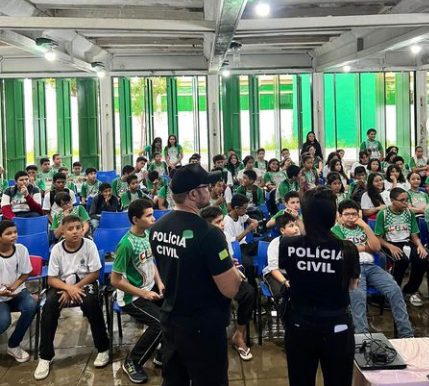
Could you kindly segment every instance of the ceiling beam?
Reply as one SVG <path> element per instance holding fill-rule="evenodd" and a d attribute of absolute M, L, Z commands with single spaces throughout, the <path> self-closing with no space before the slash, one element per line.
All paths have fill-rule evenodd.
<path fill-rule="evenodd" d="M 226 56 L 232 40 L 233 40 L 237 27 L 247 3 L 247 0 L 220 0 L 216 22 L 215 34 L 211 46 L 211 51 L 208 70 L 210 74 L 216 74 L 220 69 Z"/>
<path fill-rule="evenodd" d="M 177 8 L 203 8 L 203 0 L 128 0 L 118 0 L 114 1 L 110 0 L 90 0 L 90 7 L 112 7 L 112 5 L 123 6 L 156 6 L 165 5 Z M 88 0 L 61 0 L 61 3 L 57 0 L 32 0 L 33 3 L 40 7 L 47 8 L 54 8 L 59 5 L 63 8 L 74 8 L 87 7 L 89 4 Z"/>
<path fill-rule="evenodd" d="M 10 17 L 0 16 L 0 29 L 27 30 L 52 30 L 56 29 L 67 30 L 103 30 L 138 31 L 163 31 L 178 32 L 182 31 L 187 32 L 191 31 L 196 32 L 214 32 L 214 23 L 209 21 L 200 21 L 196 20 L 192 21 L 180 20 L 160 20 L 148 19 L 143 21 L 136 19 L 111 19 L 95 18 L 91 19 L 83 18 L 62 18 L 40 17 Z"/>

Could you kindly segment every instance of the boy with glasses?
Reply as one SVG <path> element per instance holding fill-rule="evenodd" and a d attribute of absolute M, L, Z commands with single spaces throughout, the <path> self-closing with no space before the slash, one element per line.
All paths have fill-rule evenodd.
<path fill-rule="evenodd" d="M 359 259 L 361 272 L 360 281 L 357 288 L 350 291 L 350 296 L 353 318 L 355 329 L 355 333 L 364 333 L 369 331 L 366 309 L 367 286 L 369 285 L 375 288 L 386 296 L 391 306 L 392 311 L 398 330 L 399 338 L 413 337 L 413 332 L 409 319 L 404 299 L 400 288 L 390 274 L 374 263 L 374 254 L 380 250 L 380 242 L 371 229 L 359 216 L 359 206 L 355 201 L 349 200 L 345 200 L 339 204 L 338 208 L 339 216 L 339 220 L 332 230 L 339 238 L 350 241 L 357 246 L 359 253 Z"/>
<path fill-rule="evenodd" d="M 415 214 L 408 209 L 408 200 L 407 192 L 401 188 L 393 188 L 390 193 L 391 205 L 381 210 L 377 216 L 375 232 L 380 242 L 383 249 L 393 260 L 394 265 L 393 272 L 393 276 L 400 287 L 406 270 L 411 261 L 411 270 L 408 283 L 404 286 L 403 291 L 410 303 L 415 306 L 420 306 L 424 305 L 417 293 L 422 282 L 424 275 L 428 268 L 427 252 L 419 239 L 419 230 L 416 219 Z"/>

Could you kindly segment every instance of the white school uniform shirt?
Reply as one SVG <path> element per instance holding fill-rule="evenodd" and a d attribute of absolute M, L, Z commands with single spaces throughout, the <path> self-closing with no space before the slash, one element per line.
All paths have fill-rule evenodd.
<path fill-rule="evenodd" d="M 406 182 L 402 183 L 403 182 L 397 182 L 396 186 L 397 188 L 401 188 L 405 190 L 406 191 L 410 190 L 411 187 L 407 180 Z M 393 183 L 386 180 L 384 182 L 385 190 L 389 191 L 392 189 Z"/>
<path fill-rule="evenodd" d="M 325 179 L 326 179 L 328 174 L 331 172 L 330 167 L 329 165 L 325 165 L 322 170 L 322 174 Z"/>
<path fill-rule="evenodd" d="M 60 213 L 62 211 L 61 207 L 60 207 L 54 202 L 52 206 L 51 205 L 50 197 L 51 191 L 47 192 L 46 192 L 44 197 L 42 209 L 50 212 L 52 218 L 56 215 Z M 76 205 L 76 198 L 75 193 L 71 190 L 69 190 L 68 194 L 70 195 L 71 199 L 72 205 Z"/>
<path fill-rule="evenodd" d="M 281 236 L 278 236 L 271 241 L 267 249 L 268 263 L 267 267 L 265 267 L 263 271 L 263 275 L 265 275 L 275 270 L 279 270 L 279 247 Z M 283 269 L 280 270 L 283 275 L 287 274 L 285 273 L 287 272 Z"/>
<path fill-rule="evenodd" d="M 66 250 L 65 244 L 65 240 L 58 243 L 53 247 L 49 261 L 48 272 L 48 276 L 52 276 L 57 277 L 64 282 L 71 285 L 76 284 L 76 274 L 81 280 L 89 274 L 98 270 L 101 268 L 101 264 L 97 248 L 94 242 L 88 239 L 83 238 L 81 247 L 77 251 L 71 252 Z"/>
<path fill-rule="evenodd" d="M 28 251 L 26 247 L 20 244 L 15 244 L 15 250 L 11 257 L 5 257 L 0 254 L 0 283 L 5 284 L 11 284 L 15 282 L 22 274 L 30 274 L 32 271 L 32 267 L 31 262 Z M 25 283 L 22 283 L 14 292 L 14 294 L 19 294 L 25 287 Z M 0 302 L 4 302 L 8 301 L 12 299 L 11 297 L 0 297 Z"/>
<path fill-rule="evenodd" d="M 375 206 L 372 202 L 367 192 L 365 192 L 362 197 L 361 202 L 361 208 L 364 209 L 371 209 L 375 208 Z M 390 205 L 391 203 L 389 195 L 390 195 L 390 191 L 384 190 L 380 195 L 385 205 Z"/>
<path fill-rule="evenodd" d="M 250 217 L 247 215 L 239 216 L 236 222 L 231 218 L 232 217 L 228 215 L 224 217 L 224 232 L 231 240 L 232 241 L 236 241 L 237 236 L 239 236 L 244 230 L 244 225 Z M 238 243 L 242 244 L 246 244 L 246 237 L 245 237 Z"/>

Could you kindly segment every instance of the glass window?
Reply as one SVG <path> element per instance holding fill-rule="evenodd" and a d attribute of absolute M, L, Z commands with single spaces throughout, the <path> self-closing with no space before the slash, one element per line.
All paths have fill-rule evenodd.
<path fill-rule="evenodd" d="M 35 164 L 34 141 L 33 118 L 33 108 L 32 85 L 32 79 L 24 79 L 24 100 L 25 122 L 25 128 L 26 136 L 25 140 L 26 152 L 26 165 Z"/>
<path fill-rule="evenodd" d="M 298 150 L 298 125 L 294 120 L 294 112 L 295 114 L 293 99 L 294 78 L 297 76 L 287 75 L 279 75 L 280 103 L 280 115 L 281 137 L 281 149 L 285 148 L 289 149 L 292 158 L 295 162 L 299 159 Z"/>
<path fill-rule="evenodd" d="M 396 80 L 395 73 L 389 72 L 385 74 L 385 102 L 386 136 L 386 147 L 396 145 L 396 122 L 397 118 L 396 103 Z"/>
<path fill-rule="evenodd" d="M 335 151 L 337 147 L 336 144 L 336 134 L 335 101 L 335 74 L 324 74 L 324 90 L 325 104 L 324 108 L 325 116 L 325 137 L 326 159 L 329 153 Z"/>
<path fill-rule="evenodd" d="M 274 80 L 274 75 L 263 75 L 258 77 L 259 85 L 260 118 L 260 144 L 266 151 L 266 159 L 268 160 L 279 156 L 279 144 L 276 143 L 276 133 L 275 135 L 276 125 L 275 109 Z"/>
<path fill-rule="evenodd" d="M 153 87 L 153 98 L 154 120 L 154 138 L 158 137 L 162 138 L 164 147 L 167 143 L 168 135 L 168 125 L 167 102 L 167 94 L 166 77 L 152 77 Z"/>
<path fill-rule="evenodd" d="M 178 118 L 179 142 L 183 149 L 184 156 L 181 164 L 187 164 L 191 155 L 196 152 L 198 152 L 195 142 L 197 133 L 197 128 L 198 122 L 195 118 L 194 113 L 195 105 L 194 107 L 193 84 L 193 76 L 183 76 L 177 78 Z"/>
<path fill-rule="evenodd" d="M 142 152 L 145 146 L 149 144 L 147 140 L 146 134 L 145 97 L 145 77 L 133 77 L 131 80 L 131 100 L 132 122 L 133 155 L 137 155 Z"/>
<path fill-rule="evenodd" d="M 250 123 L 249 100 L 249 76 L 240 76 L 239 85 L 240 83 L 240 115 L 241 137 L 241 153 L 243 158 L 251 154 L 250 141 L 250 135 L 251 137 L 250 128 Z"/>
<path fill-rule="evenodd" d="M 208 139 L 208 125 L 207 106 L 206 77 L 204 76 L 197 77 L 198 83 L 198 106 L 199 122 L 200 148 L 201 162 L 202 166 L 208 169 L 209 168 Z"/>

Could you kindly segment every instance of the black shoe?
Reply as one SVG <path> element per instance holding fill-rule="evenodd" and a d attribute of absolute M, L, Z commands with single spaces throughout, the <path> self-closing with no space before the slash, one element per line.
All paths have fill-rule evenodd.
<path fill-rule="evenodd" d="M 148 376 L 141 366 L 136 362 L 126 359 L 123 364 L 122 367 L 123 371 L 127 374 L 132 383 L 142 384 L 147 382 L 148 380 Z"/>
<path fill-rule="evenodd" d="M 163 365 L 163 356 L 161 350 L 157 350 L 156 353 L 155 357 L 153 358 L 153 362 L 155 366 L 156 367 L 161 368 Z"/>

